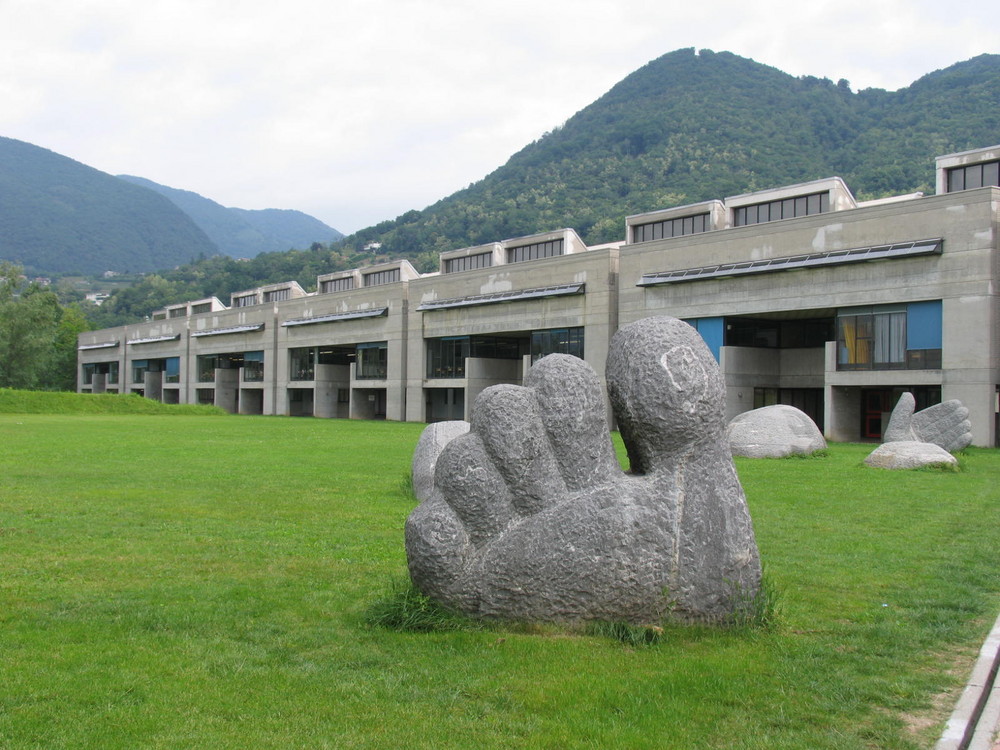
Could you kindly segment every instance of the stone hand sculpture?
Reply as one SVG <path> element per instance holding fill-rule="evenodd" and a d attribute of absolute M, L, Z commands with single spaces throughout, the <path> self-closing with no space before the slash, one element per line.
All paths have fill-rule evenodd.
<path fill-rule="evenodd" d="M 894 408 L 883 437 L 884 443 L 910 441 L 936 444 L 947 451 L 963 450 L 972 443 L 971 424 L 968 419 L 969 411 L 958 399 L 952 399 L 932 406 L 915 413 L 915 399 L 911 393 L 904 392 Z"/>
<path fill-rule="evenodd" d="M 524 386 L 501 385 L 485 390 L 475 402 L 470 432 L 448 442 L 437 461 L 434 491 L 413 511 L 406 524 L 406 548 L 412 581 L 425 594 L 452 608 L 477 617 L 533 621 L 618 620 L 647 625 L 670 617 L 689 620 L 721 620 L 746 604 L 759 588 L 760 566 L 751 520 L 725 438 L 723 383 L 713 357 L 693 328 L 673 318 L 649 318 L 621 328 L 612 339 L 607 366 L 609 396 L 631 461 L 631 474 L 621 472 L 610 441 L 602 390 L 596 374 L 583 360 L 566 355 L 547 356 L 530 369 Z"/>

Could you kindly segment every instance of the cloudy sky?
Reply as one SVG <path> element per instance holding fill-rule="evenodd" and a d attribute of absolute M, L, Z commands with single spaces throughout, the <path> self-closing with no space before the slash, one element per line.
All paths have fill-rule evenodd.
<path fill-rule="evenodd" d="M 231 0 L 0 0 L 0 135 L 31 142 L 112 174 L 134 174 L 241 208 L 291 208 L 304 211 L 347 233 L 428 205 L 486 175 L 527 144 L 559 125 L 647 61 L 684 46 L 733 52 L 792 74 L 849 80 L 853 88 L 902 88 L 925 74 L 985 52 L 1000 53 L 996 0 L 857 0 L 670 2 L 661 0 Z"/>

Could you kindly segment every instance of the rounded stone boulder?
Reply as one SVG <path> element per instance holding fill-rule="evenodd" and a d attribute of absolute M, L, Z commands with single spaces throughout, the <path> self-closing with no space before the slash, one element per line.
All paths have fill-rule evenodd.
<path fill-rule="evenodd" d="M 781 458 L 798 454 L 807 455 L 826 448 L 826 441 L 813 420 L 801 410 L 787 405 L 772 405 L 742 413 L 730 421 L 726 430 L 733 455 L 755 458 Z"/>
<path fill-rule="evenodd" d="M 919 468 L 931 465 L 957 465 L 957 458 L 936 444 L 917 441 L 895 441 L 882 444 L 865 459 L 864 463 L 869 466 L 877 468 L 902 470 Z"/>
<path fill-rule="evenodd" d="M 450 420 L 430 424 L 422 432 L 414 452 L 411 467 L 411 472 L 413 492 L 419 501 L 425 501 L 431 494 L 434 487 L 434 479 L 437 461 L 444 447 L 455 438 L 469 432 L 470 424 L 463 420 Z"/>

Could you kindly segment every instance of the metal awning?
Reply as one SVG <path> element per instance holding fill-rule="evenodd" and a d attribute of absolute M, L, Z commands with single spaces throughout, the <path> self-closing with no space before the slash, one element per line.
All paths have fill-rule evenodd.
<path fill-rule="evenodd" d="M 305 318 L 293 319 L 286 321 L 281 324 L 284 327 L 290 327 L 342 321 L 386 316 L 388 311 L 388 307 L 384 307 L 367 310 L 363 310 Z"/>
<path fill-rule="evenodd" d="M 82 345 L 78 346 L 78 351 L 84 351 L 104 349 L 112 348 L 116 348 L 120 346 L 120 341 L 113 341 L 115 342 L 98 343 L 100 344 Z"/>
<path fill-rule="evenodd" d="M 580 294 L 585 293 L 585 283 L 580 283 L 574 284 L 501 292 L 450 299 L 429 301 L 421 303 L 415 310 L 419 311 L 436 310 L 517 301 Z"/>
<path fill-rule="evenodd" d="M 636 286 L 652 286 L 673 283 L 774 272 L 797 269 L 820 267 L 893 258 L 908 257 L 941 253 L 943 249 L 943 239 L 928 240 L 808 254 L 795 256 L 691 268 L 674 271 L 644 274 Z"/>
<path fill-rule="evenodd" d="M 177 335 L 142 338 L 139 339 L 129 340 L 126 342 L 130 346 L 179 340 L 180 336 L 178 333 Z"/>
<path fill-rule="evenodd" d="M 258 324 L 246 325 L 197 331 L 191 331 L 191 337 L 202 337 L 261 331 L 266 327 L 263 322 Z"/>

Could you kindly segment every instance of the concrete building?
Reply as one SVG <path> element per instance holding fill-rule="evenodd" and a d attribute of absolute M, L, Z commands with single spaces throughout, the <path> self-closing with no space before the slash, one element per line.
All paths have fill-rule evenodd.
<path fill-rule="evenodd" d="M 628 217 L 624 242 L 588 248 L 571 228 L 442 253 L 438 272 L 420 275 L 405 261 L 319 276 L 313 294 L 290 282 L 232 294 L 229 308 L 215 298 L 170 306 L 143 323 L 81 334 L 79 342 L 80 391 L 133 391 L 171 403 L 216 403 L 233 412 L 425 421 L 466 418 L 477 393 L 494 383 L 520 383 L 532 360 L 556 350 L 581 356 L 602 374 L 609 340 L 618 326 L 650 315 L 669 314 L 686 320 L 699 330 L 720 363 L 727 385 L 728 416 L 771 403 L 790 403 L 808 412 L 831 440 L 878 439 L 899 393 L 910 389 L 921 407 L 949 398 L 960 398 L 970 409 L 976 445 L 996 445 L 999 378 L 997 280 L 1000 146 L 938 157 L 936 195 L 915 194 L 859 203 L 838 177 Z"/>

